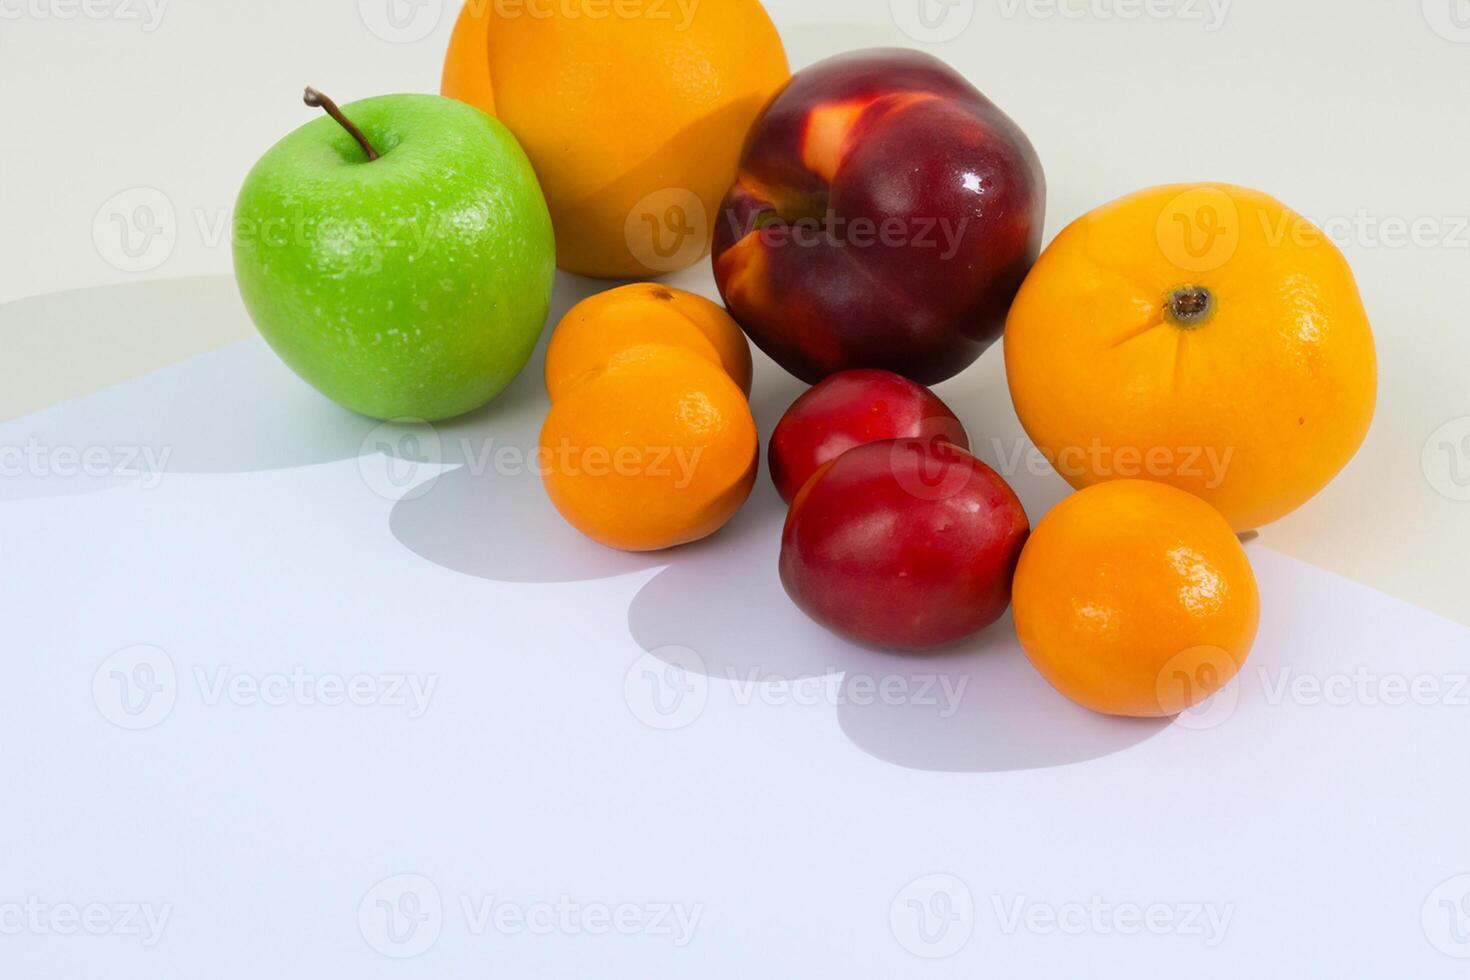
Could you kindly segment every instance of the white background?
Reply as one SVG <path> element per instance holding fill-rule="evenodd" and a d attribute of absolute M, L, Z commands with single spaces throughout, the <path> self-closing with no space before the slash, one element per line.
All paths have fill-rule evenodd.
<path fill-rule="evenodd" d="M 1415 606 L 1470 623 L 1465 594 L 1470 458 L 1470 330 L 1470 26 L 1470 11 L 1447 0 L 1165 2 L 1130 20 L 1128 0 L 1052 5 L 996 0 L 951 5 L 942 44 L 917 36 L 905 2 L 770 2 L 796 67 L 841 50 L 880 44 L 923 46 L 959 67 L 1032 136 L 1050 178 L 1049 235 L 1092 206 L 1151 183 L 1212 178 L 1262 187 L 1342 236 L 1381 343 L 1382 402 L 1368 446 L 1339 481 L 1251 549 L 1267 601 L 1258 655 L 1225 715 L 1147 733 L 1075 712 L 1030 675 L 1003 630 L 951 659 L 897 663 L 832 642 L 785 607 L 770 573 L 776 508 L 766 487 L 721 544 L 659 564 L 547 560 L 572 549 L 530 480 L 475 481 L 455 469 L 419 501 L 388 501 L 366 424 L 327 407 L 252 341 L 4 427 L 4 442 L 171 446 L 176 464 L 162 484 L 7 481 L 0 510 L 0 599 L 12 676 L 0 693 L 0 744 L 13 802 L 0 811 L 0 971 L 26 977 L 802 975 L 895 976 L 1462 976 L 1470 924 L 1463 758 L 1470 707 L 1458 701 L 1467 633 Z M 386 3 L 213 2 L 117 3 L 0 0 L 0 386 L 78 394 L 77 377 L 169 361 L 249 333 L 229 280 L 228 213 L 241 178 L 263 149 L 306 118 L 299 89 L 313 83 L 343 101 L 390 91 L 434 91 L 454 9 L 426 0 L 406 35 L 385 29 Z M 471 929 L 460 900 L 700 907 L 701 923 L 685 949 L 652 932 L 601 936 L 563 927 L 546 936 Z M 219 677 L 269 678 L 297 672 L 374 681 L 410 674 L 436 683 L 427 711 L 208 696 Z M 159 943 L 146 947 L 112 918 L 101 936 L 13 923 L 30 898 L 49 906 L 148 904 L 171 915 Z M 841 686 L 864 675 L 969 679 L 961 709 L 948 719 L 921 705 L 853 705 Z M 995 353 L 943 391 L 982 443 L 1016 438 Z M 449 465 L 459 437 L 526 445 L 542 412 L 533 367 L 495 412 L 442 431 Z M 1090 903 L 1163 908 L 1179 928 L 1125 936 L 1109 913 L 1078 930 L 1005 926 L 996 908 L 1062 913 Z M 376 899 L 441 898 L 438 938 L 415 960 L 377 930 Z M 177 685 L 170 710 L 135 732 L 108 678 L 137 678 L 138 658 Z M 104 232 L 143 203 L 163 217 L 164 244 L 129 259 Z M 672 680 L 692 687 L 697 712 L 666 732 L 644 696 Z M 762 360 L 755 402 L 766 430 L 797 388 Z M 1232 918 L 1216 947 L 1177 924 L 1196 905 Z M 959 915 L 935 944 L 918 935 L 910 901 Z M 1033 520 L 1062 492 L 1053 480 L 1019 480 Z M 821 675 L 812 699 L 779 682 L 740 686 L 756 676 Z M 666 673 L 670 643 L 697 650 L 694 673 Z M 1430 230 L 1417 245 L 1391 240 L 1414 221 Z M 673 281 L 711 293 L 705 266 Z M 592 286 L 563 281 L 560 309 Z"/>

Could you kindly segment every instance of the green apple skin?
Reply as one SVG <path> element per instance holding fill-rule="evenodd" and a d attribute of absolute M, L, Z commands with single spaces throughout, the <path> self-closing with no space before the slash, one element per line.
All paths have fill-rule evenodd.
<path fill-rule="evenodd" d="M 473 411 L 496 397 L 525 366 L 545 325 L 555 270 L 555 248 L 549 212 L 530 162 L 509 129 L 477 108 L 440 96 L 405 94 L 371 98 L 341 107 L 345 116 L 359 127 L 381 157 L 372 162 L 352 136 L 326 114 L 296 130 L 272 147 L 249 173 L 236 204 L 233 233 L 235 271 L 244 304 L 265 340 L 295 372 L 339 405 L 374 419 L 442 420 Z"/>

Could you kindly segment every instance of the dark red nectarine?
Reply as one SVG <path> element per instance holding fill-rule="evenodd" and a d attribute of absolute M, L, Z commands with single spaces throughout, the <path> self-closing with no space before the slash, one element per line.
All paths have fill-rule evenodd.
<path fill-rule="evenodd" d="M 738 175 L 717 216 L 713 254 L 715 276 L 730 311 L 756 344 L 787 370 L 810 383 L 851 368 L 883 368 L 927 385 L 943 381 L 967 367 L 1000 335 L 1008 309 L 1040 249 L 1045 205 L 1045 179 L 1037 156 L 1021 129 L 963 77 L 933 56 L 903 49 L 880 49 L 837 56 L 797 73 L 758 118 L 747 139 Z"/>

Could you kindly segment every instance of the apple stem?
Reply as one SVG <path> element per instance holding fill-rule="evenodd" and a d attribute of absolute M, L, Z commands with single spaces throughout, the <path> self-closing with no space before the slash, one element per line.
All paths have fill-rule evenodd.
<path fill-rule="evenodd" d="M 307 106 L 314 108 L 321 108 L 350 134 L 362 148 L 370 162 L 379 159 L 378 153 L 360 129 L 344 115 L 336 103 L 329 97 L 312 87 L 306 87 L 304 94 L 304 101 Z"/>

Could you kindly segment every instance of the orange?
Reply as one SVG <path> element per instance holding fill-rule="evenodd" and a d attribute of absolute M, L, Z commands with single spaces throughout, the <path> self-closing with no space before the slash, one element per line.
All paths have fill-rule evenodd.
<path fill-rule="evenodd" d="M 644 343 L 618 352 L 602 367 L 568 388 L 555 399 L 541 434 L 539 463 L 549 496 L 561 515 L 582 533 L 606 546 L 629 551 L 656 551 L 705 538 L 727 523 L 749 496 L 756 476 L 758 435 L 745 395 L 715 361 L 685 347 Z"/>
<path fill-rule="evenodd" d="M 745 134 L 764 103 L 790 76 L 780 36 L 757 0 L 469 0 L 457 23 L 446 59 L 441 91 L 495 114 L 517 136 L 535 167 L 551 209 L 562 269 L 600 278 L 633 278 L 668 272 L 694 263 L 708 251 L 718 204 L 733 182 Z"/>
<path fill-rule="evenodd" d="M 547 389 L 553 400 L 578 380 L 602 368 L 620 351 L 639 344 L 652 343 L 683 347 L 722 367 L 742 391 L 748 395 L 752 379 L 752 361 L 748 341 L 730 315 L 720 306 L 695 294 L 657 284 L 632 284 L 595 295 L 574 306 L 559 323 L 548 346 L 545 374 Z"/>
<path fill-rule="evenodd" d="M 1172 716 L 1208 698 L 1235 677 L 1252 647 L 1258 624 L 1259 598 L 1253 571 L 1235 534 L 1221 515 L 1197 497 L 1159 482 L 1124 480 L 1097 485 L 1063 500 L 1035 528 L 1020 558 L 1013 589 L 1014 618 L 1021 643 L 1034 666 L 1063 694 L 1093 711 L 1122 716 L 1159 717 Z"/>
<path fill-rule="evenodd" d="M 1241 532 L 1278 520 L 1317 494 L 1353 457 L 1368 432 L 1376 402 L 1376 359 L 1372 333 L 1352 272 L 1338 248 L 1307 221 L 1265 194 L 1238 187 L 1210 184 L 1162 187 L 1137 193 L 1092 212 L 1066 228 L 1045 251 L 1020 290 L 1006 325 L 1004 347 L 1011 395 L 1026 431 L 1059 472 L 1077 488 L 1119 478 L 1143 478 L 1172 484 L 1208 500 Z"/>

